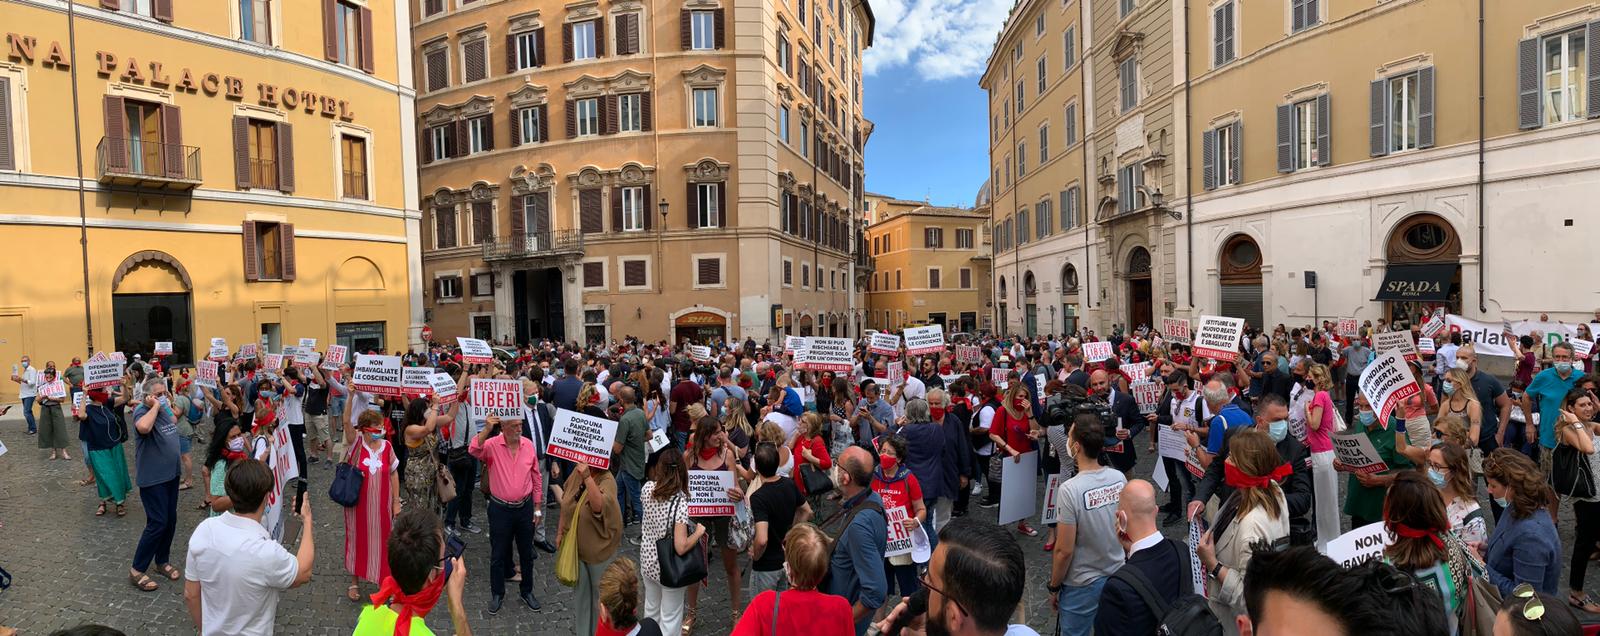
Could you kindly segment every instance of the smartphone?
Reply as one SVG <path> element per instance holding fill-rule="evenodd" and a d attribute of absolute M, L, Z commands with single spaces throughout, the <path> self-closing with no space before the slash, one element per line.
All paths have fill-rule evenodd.
<path fill-rule="evenodd" d="M 296 496 L 294 510 L 295 515 L 301 515 L 301 507 L 304 500 L 307 488 L 306 480 L 302 479 L 298 479 L 296 486 Z"/>
<path fill-rule="evenodd" d="M 448 582 L 453 572 L 453 564 L 455 559 L 461 557 L 466 547 L 464 541 L 459 537 L 447 534 L 446 539 L 444 567 L 444 579 Z"/>

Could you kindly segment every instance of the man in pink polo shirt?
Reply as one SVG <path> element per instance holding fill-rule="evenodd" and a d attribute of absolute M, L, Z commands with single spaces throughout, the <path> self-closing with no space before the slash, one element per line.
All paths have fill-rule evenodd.
<path fill-rule="evenodd" d="M 520 597 L 531 610 L 538 611 L 541 606 L 532 591 L 532 572 L 534 526 L 537 518 L 542 518 L 542 478 L 538 465 L 538 450 L 532 441 L 523 437 L 520 420 L 502 420 L 496 416 L 488 416 L 486 426 L 469 444 L 469 454 L 484 463 L 489 485 L 488 517 L 490 525 L 491 555 L 491 599 L 488 611 L 492 615 L 499 611 L 503 602 L 506 574 L 510 568 L 511 541 L 515 540 L 520 559 Z"/>

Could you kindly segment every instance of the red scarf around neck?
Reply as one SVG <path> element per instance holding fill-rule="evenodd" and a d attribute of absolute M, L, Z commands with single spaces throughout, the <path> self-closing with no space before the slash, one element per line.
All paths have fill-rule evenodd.
<path fill-rule="evenodd" d="M 412 616 L 425 618 L 438 601 L 444 589 L 445 577 L 441 575 L 415 594 L 405 594 L 392 576 L 385 577 L 376 593 L 372 594 L 370 598 L 375 607 L 380 607 L 387 603 L 391 604 L 396 610 L 398 615 L 395 636 L 409 636 Z"/>

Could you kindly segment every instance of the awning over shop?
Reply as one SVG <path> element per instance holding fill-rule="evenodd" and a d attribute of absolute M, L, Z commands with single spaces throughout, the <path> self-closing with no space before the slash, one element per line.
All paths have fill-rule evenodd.
<path fill-rule="evenodd" d="M 1448 297 L 1458 265 L 1454 263 L 1435 263 L 1431 264 L 1396 264 L 1388 266 L 1381 286 L 1374 300 L 1381 301 L 1445 301 Z"/>

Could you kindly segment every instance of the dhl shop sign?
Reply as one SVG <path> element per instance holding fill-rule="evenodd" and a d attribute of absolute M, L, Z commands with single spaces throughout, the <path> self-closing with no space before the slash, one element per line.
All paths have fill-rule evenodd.
<path fill-rule="evenodd" d="M 197 73 L 187 66 L 174 70 L 157 61 L 141 61 L 133 56 L 121 56 L 109 51 L 95 51 L 96 71 L 98 76 L 110 80 L 191 94 L 202 93 L 209 97 L 221 95 L 230 100 L 246 101 L 246 79 L 236 76 L 205 72 Z M 254 85 L 254 102 L 262 106 L 319 115 L 344 121 L 354 121 L 355 114 L 348 101 L 334 96 L 257 81 Z M 35 37 L 16 33 L 6 33 L 7 58 L 13 62 L 31 65 L 41 61 L 44 66 L 61 70 L 70 70 L 71 62 L 59 41 L 52 41 L 43 48 Z"/>

